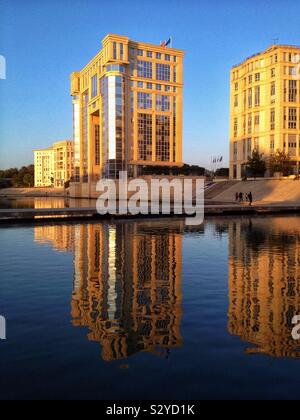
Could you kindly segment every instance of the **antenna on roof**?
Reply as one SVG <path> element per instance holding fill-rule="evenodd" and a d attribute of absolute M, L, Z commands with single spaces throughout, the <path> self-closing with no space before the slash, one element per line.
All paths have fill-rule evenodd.
<path fill-rule="evenodd" d="M 272 40 L 274 45 L 277 45 L 279 41 L 279 38 L 273 38 Z"/>

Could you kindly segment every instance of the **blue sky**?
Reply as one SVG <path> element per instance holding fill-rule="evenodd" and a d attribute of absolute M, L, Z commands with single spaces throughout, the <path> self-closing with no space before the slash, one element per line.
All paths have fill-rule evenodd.
<path fill-rule="evenodd" d="M 186 50 L 185 70 L 184 125 L 184 161 L 209 166 L 211 155 L 224 155 L 226 164 L 228 157 L 229 118 L 229 74 L 231 66 L 247 57 L 268 47 L 274 38 L 279 38 L 280 43 L 300 44 L 300 0 L 147 0 L 13 0 L 0 0 L 0 55 L 5 56 L 7 63 L 7 80 L 0 80 L 0 168 L 30 164 L 33 160 L 32 149 L 50 146 L 53 141 L 72 137 L 72 110 L 69 92 L 69 76 L 71 72 L 80 69 L 100 50 L 102 38 L 108 33 L 127 34 L 131 39 L 154 43 L 173 35 L 174 47 Z"/>

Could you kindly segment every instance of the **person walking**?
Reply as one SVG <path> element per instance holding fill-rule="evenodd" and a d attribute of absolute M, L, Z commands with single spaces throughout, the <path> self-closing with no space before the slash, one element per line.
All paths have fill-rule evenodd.
<path fill-rule="evenodd" d="M 253 200 L 253 196 L 251 191 L 248 195 L 249 203 L 250 206 L 252 206 Z"/>
<path fill-rule="evenodd" d="M 239 201 L 242 202 L 244 201 L 244 197 L 242 191 L 239 195 Z"/>
<path fill-rule="evenodd" d="M 237 191 L 236 194 L 235 199 L 237 203 L 239 200 L 239 194 Z"/>

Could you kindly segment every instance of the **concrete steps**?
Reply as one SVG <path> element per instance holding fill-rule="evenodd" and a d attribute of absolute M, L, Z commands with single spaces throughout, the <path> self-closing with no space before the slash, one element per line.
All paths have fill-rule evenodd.
<path fill-rule="evenodd" d="M 221 182 L 215 183 L 211 186 L 205 190 L 205 198 L 206 200 L 210 200 L 214 199 L 221 194 L 238 183 L 237 181 L 223 181 L 225 182 Z"/>
<path fill-rule="evenodd" d="M 213 197 L 216 201 L 225 203 L 234 201 L 236 193 L 241 193 L 245 194 L 251 191 L 253 195 L 254 202 L 277 203 L 291 203 L 300 204 L 300 181 L 288 180 L 258 180 L 256 181 L 241 181 L 236 183 L 225 190 L 218 193 Z"/>

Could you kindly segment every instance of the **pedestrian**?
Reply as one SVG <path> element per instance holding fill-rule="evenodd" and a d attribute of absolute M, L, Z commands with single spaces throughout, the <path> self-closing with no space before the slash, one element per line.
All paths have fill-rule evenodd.
<path fill-rule="evenodd" d="M 249 201 L 249 205 L 252 206 L 253 198 L 252 192 L 251 191 L 248 195 Z"/>
<path fill-rule="evenodd" d="M 239 200 L 239 194 L 240 193 L 236 192 L 236 202 L 240 201 Z"/>
<path fill-rule="evenodd" d="M 240 192 L 239 197 L 239 201 L 242 202 L 243 202 L 244 198 L 243 194 L 244 193 Z"/>
<path fill-rule="evenodd" d="M 247 193 L 245 195 L 245 201 L 248 202 L 249 201 L 249 197 Z"/>

